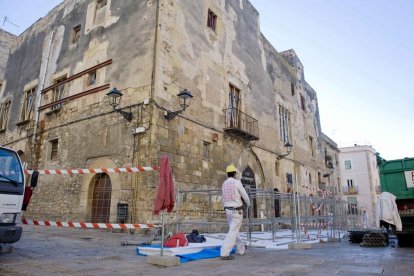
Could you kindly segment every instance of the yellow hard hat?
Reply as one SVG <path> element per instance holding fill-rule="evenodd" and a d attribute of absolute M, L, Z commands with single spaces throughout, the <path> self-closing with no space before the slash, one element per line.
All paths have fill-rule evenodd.
<path fill-rule="evenodd" d="M 237 170 L 235 166 L 233 165 L 235 164 L 232 164 L 228 165 L 226 169 L 226 173 L 232 172 L 236 172 Z"/>

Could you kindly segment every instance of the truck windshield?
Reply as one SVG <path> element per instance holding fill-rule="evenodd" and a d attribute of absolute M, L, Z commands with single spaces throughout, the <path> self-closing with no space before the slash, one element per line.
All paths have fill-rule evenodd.
<path fill-rule="evenodd" d="M 19 184 L 23 184 L 23 177 L 22 169 L 20 163 L 20 162 L 16 153 L 12 151 L 0 148 L 0 183 L 1 187 L 4 183 L 10 182 L 8 183 Z"/>

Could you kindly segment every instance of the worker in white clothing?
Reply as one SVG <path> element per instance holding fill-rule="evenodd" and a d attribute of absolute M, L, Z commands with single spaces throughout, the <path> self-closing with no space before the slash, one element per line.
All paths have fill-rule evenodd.
<path fill-rule="evenodd" d="M 235 178 L 236 172 L 236 167 L 232 164 L 226 168 L 228 179 L 224 181 L 222 188 L 222 198 L 225 212 L 229 227 L 229 230 L 223 242 L 220 253 L 223 260 L 229 260 L 235 258 L 230 254 L 235 244 L 236 245 L 237 251 L 240 255 L 244 254 L 246 249 L 245 245 L 240 238 L 239 233 L 243 218 L 243 209 L 242 211 L 243 201 L 247 206 L 250 206 L 250 202 L 249 197 L 241 182 Z"/>

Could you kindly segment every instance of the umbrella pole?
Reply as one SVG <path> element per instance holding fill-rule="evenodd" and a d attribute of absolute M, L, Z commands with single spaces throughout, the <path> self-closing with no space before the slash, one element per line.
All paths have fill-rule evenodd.
<path fill-rule="evenodd" d="M 161 249 L 160 256 L 163 256 L 164 246 L 164 236 L 165 232 L 164 227 L 164 218 L 165 210 L 162 210 L 162 217 L 161 226 L 162 230 L 161 239 Z"/>

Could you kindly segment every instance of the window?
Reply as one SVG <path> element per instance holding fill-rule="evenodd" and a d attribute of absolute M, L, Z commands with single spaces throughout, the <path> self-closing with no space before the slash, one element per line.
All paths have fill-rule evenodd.
<path fill-rule="evenodd" d="M 292 185 L 293 183 L 293 178 L 292 174 L 288 173 L 286 175 L 286 180 L 288 185 Z"/>
<path fill-rule="evenodd" d="M 289 142 L 290 134 L 289 136 L 290 129 L 289 124 L 290 126 L 290 118 L 288 110 L 281 106 L 279 106 L 279 115 L 280 135 L 280 139 L 285 143 Z"/>
<path fill-rule="evenodd" d="M 345 160 L 344 162 L 345 170 L 349 170 L 352 169 L 351 162 L 351 160 Z"/>
<path fill-rule="evenodd" d="M 25 91 L 23 107 L 22 108 L 20 117 L 20 121 L 26 121 L 30 119 L 31 119 L 34 107 L 32 106 L 34 105 L 35 93 L 36 87 L 32 88 L 32 89 Z"/>
<path fill-rule="evenodd" d="M 8 116 L 10 108 L 11 102 L 12 101 L 8 101 L 6 102 L 1 104 L 0 107 L 0 130 L 5 130 L 7 126 Z"/>
<path fill-rule="evenodd" d="M 203 159 L 209 159 L 210 147 L 211 143 L 204 141 L 203 142 Z"/>
<path fill-rule="evenodd" d="M 209 9 L 208 12 L 207 26 L 214 31 L 216 31 L 217 16 L 214 12 Z"/>
<path fill-rule="evenodd" d="M 55 139 L 50 141 L 50 146 L 51 150 L 50 151 L 50 160 L 57 160 L 58 152 L 58 139 Z"/>
<path fill-rule="evenodd" d="M 350 188 L 354 186 L 353 181 L 352 179 L 347 179 L 347 184 L 348 188 Z"/>
<path fill-rule="evenodd" d="M 309 172 L 308 178 L 309 176 L 309 183 L 311 186 L 312 182 L 312 177 L 310 173 Z"/>
<path fill-rule="evenodd" d="M 90 86 L 96 84 L 96 71 L 92 71 L 94 72 L 90 72 L 88 75 L 88 86 Z"/>
<path fill-rule="evenodd" d="M 55 87 L 52 92 L 52 101 L 50 102 L 55 102 L 60 100 L 64 97 L 65 87 L 65 82 L 63 82 L 67 79 L 65 74 L 65 76 L 62 77 L 55 80 L 55 84 L 57 84 L 61 83 L 61 84 Z M 52 107 L 52 110 L 59 109 L 62 107 L 62 104 L 57 104 Z"/>
<path fill-rule="evenodd" d="M 301 105 L 302 110 L 305 111 L 306 111 L 306 106 L 305 97 L 302 95 L 300 95 Z"/>
<path fill-rule="evenodd" d="M 291 95 L 294 96 L 295 94 L 295 88 L 293 82 L 291 82 Z"/>
<path fill-rule="evenodd" d="M 312 157 L 314 157 L 315 154 L 314 147 L 313 137 L 311 136 L 309 136 L 309 149 Z"/>
<path fill-rule="evenodd" d="M 81 32 L 81 25 L 76 26 L 73 30 L 72 35 L 72 44 L 74 44 L 78 42 L 80 38 Z"/>
<path fill-rule="evenodd" d="M 357 198 L 355 197 L 349 197 L 347 198 L 348 208 L 348 214 L 358 214 L 358 207 Z"/>

